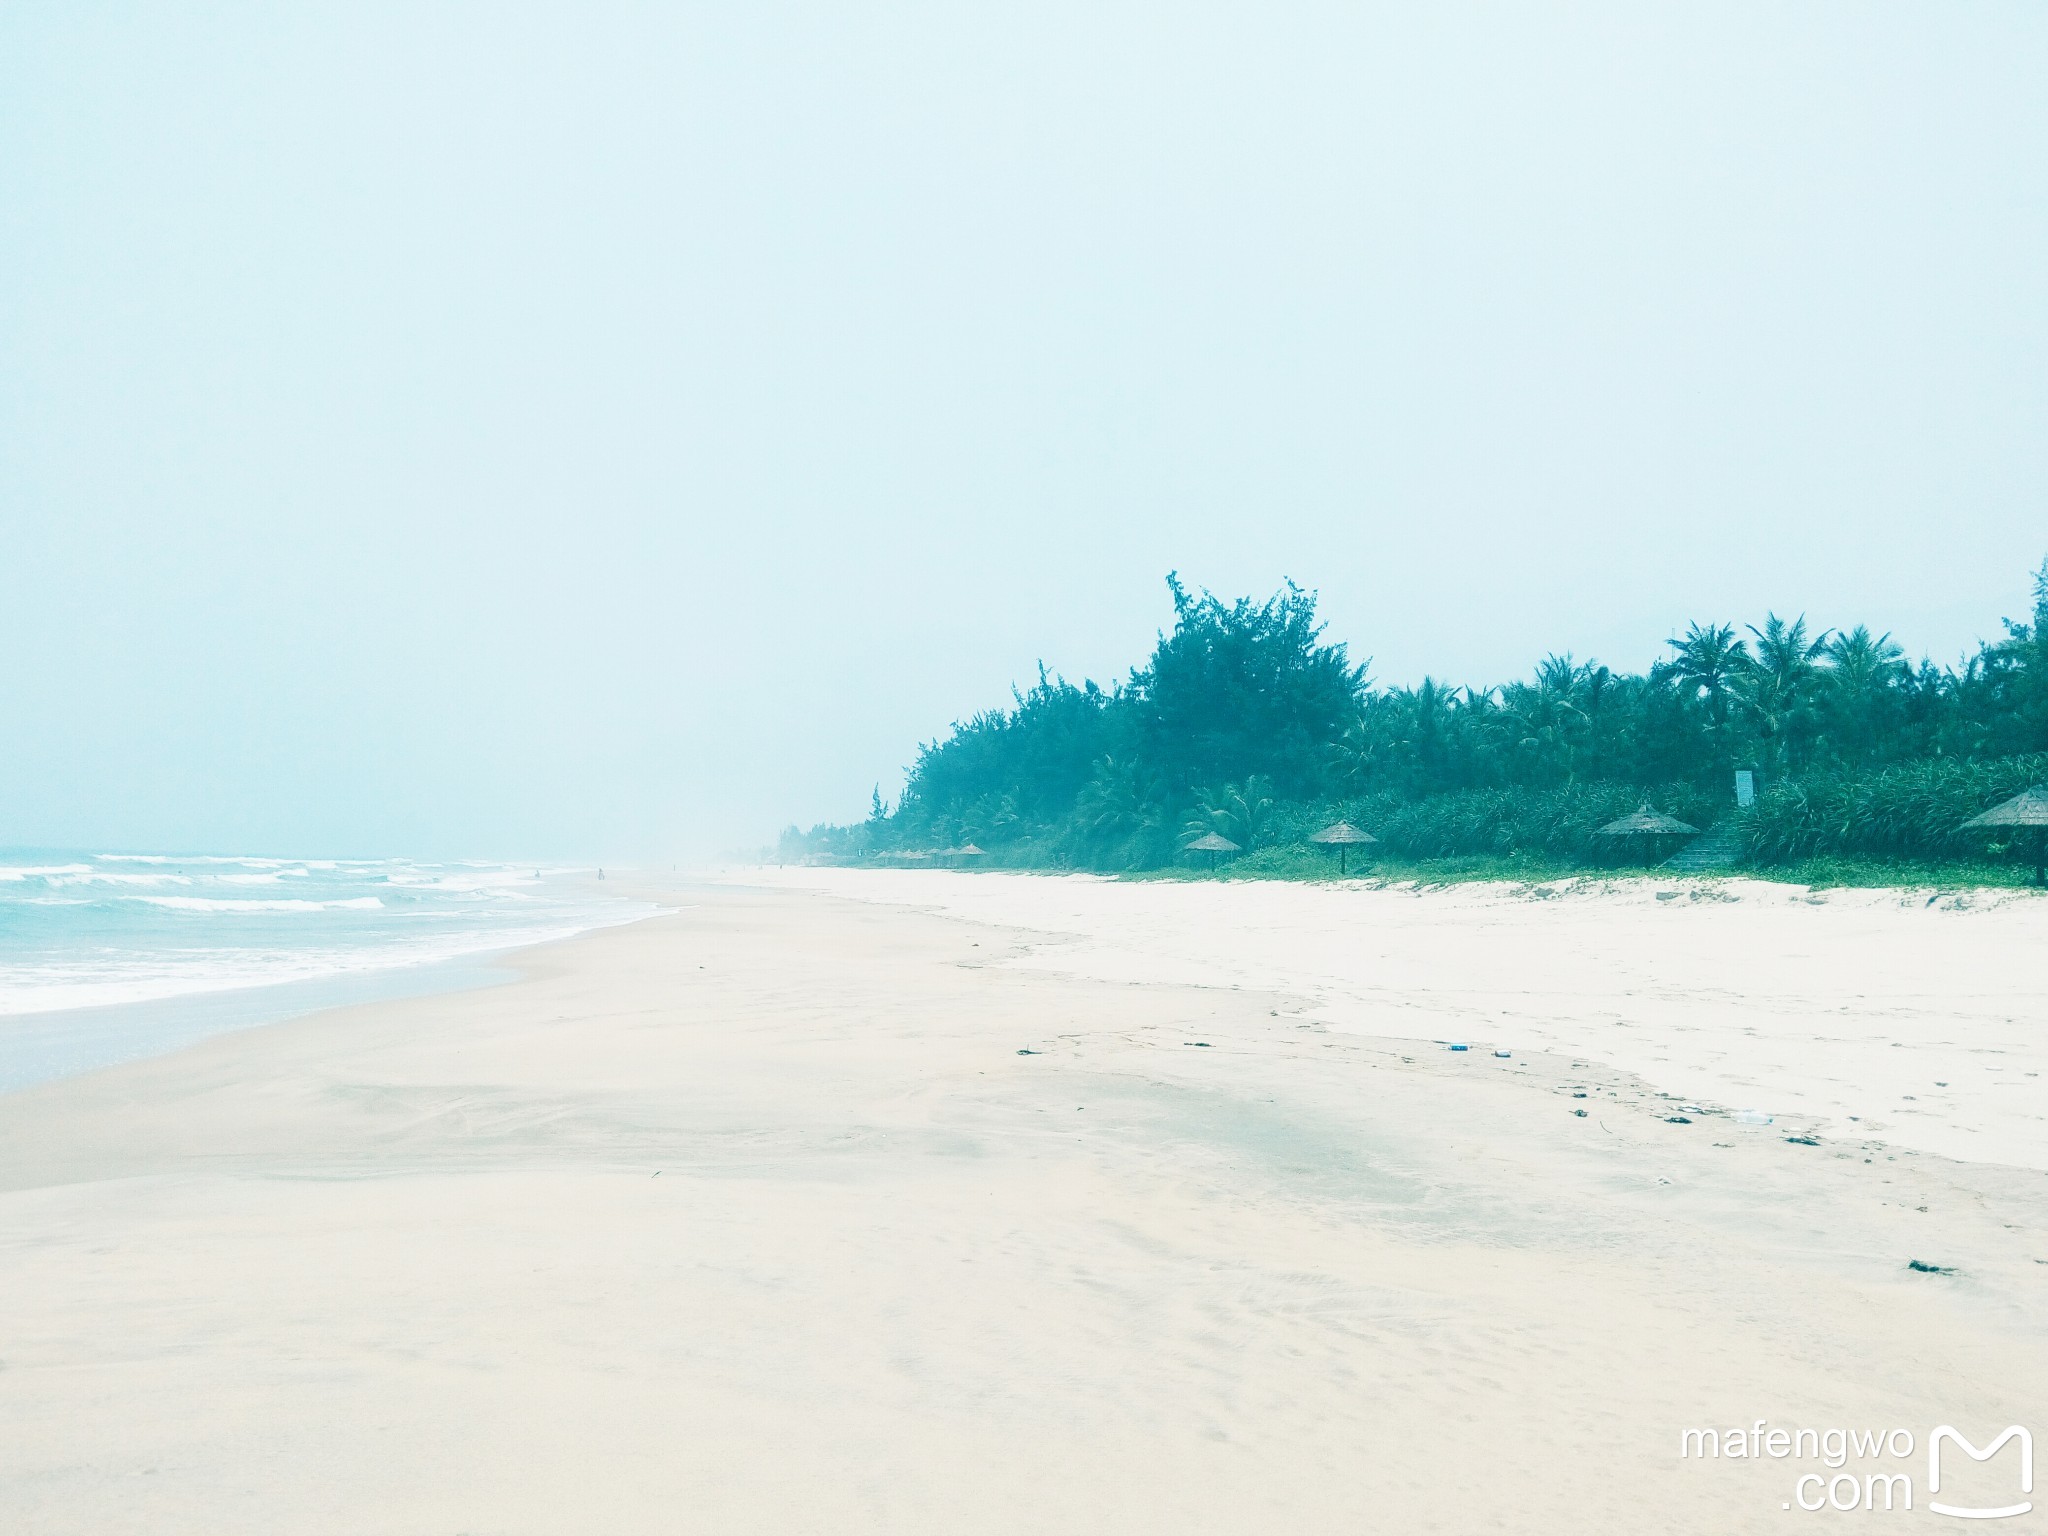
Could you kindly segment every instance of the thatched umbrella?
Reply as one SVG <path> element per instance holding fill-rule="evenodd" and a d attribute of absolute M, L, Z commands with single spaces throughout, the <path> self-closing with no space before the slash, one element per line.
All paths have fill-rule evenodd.
<path fill-rule="evenodd" d="M 1372 844 L 1378 841 L 1373 835 L 1346 821 L 1341 820 L 1310 835 L 1308 840 L 1314 843 L 1336 846 L 1339 850 L 1340 864 L 1340 878 L 1345 874 L 1349 846 L 1354 845 Z"/>
<path fill-rule="evenodd" d="M 984 856 L 984 851 L 970 841 L 951 851 L 955 858 L 957 868 L 957 862 L 966 858 Z"/>
<path fill-rule="evenodd" d="M 1635 812 L 1609 822 L 1596 830 L 1595 836 L 1619 839 L 1643 839 L 1652 847 L 1661 846 L 1660 839 L 1698 836 L 1698 829 L 1675 818 L 1653 810 L 1645 803 Z"/>
<path fill-rule="evenodd" d="M 2032 828 L 2036 883 L 2048 887 L 2048 787 L 2036 786 L 1964 822 L 1962 829 L 1991 828 Z"/>
<path fill-rule="evenodd" d="M 1209 854 L 1209 867 L 1212 871 L 1216 867 L 1217 855 L 1223 853 L 1233 853 L 1241 851 L 1239 845 L 1215 832 L 1210 832 L 1185 845 L 1185 851 L 1201 851 Z"/>

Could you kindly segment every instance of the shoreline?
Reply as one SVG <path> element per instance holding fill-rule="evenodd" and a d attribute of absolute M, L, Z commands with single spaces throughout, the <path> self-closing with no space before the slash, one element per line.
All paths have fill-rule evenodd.
<path fill-rule="evenodd" d="M 0 1034 L 10 1057 L 26 1056 L 34 1065 L 0 1064 L 0 1097 L 78 1075 L 172 1054 L 217 1036 L 288 1023 L 322 1013 L 506 984 L 517 977 L 503 962 L 507 957 L 560 940 L 551 939 L 501 950 L 331 974 L 301 980 L 185 992 L 136 1002 L 7 1015 L 0 1019 Z"/>
<path fill-rule="evenodd" d="M 0 1014 L 0 1096 L 63 1078 L 175 1052 L 220 1034 L 263 1028 L 330 1011 L 501 985 L 517 973 L 509 962 L 521 953 L 659 915 L 662 909 L 653 903 L 651 909 L 534 938 L 523 937 L 504 944 L 489 942 L 423 958 L 366 954 L 367 962 L 296 978 L 255 982 L 208 980 L 140 999 Z"/>
<path fill-rule="evenodd" d="M 1899 1151 L 1872 1158 L 1666 1121 L 1642 1081 L 1544 1054 L 1476 1059 L 1301 1016 L 1279 990 L 1078 973 L 1043 964 L 1048 929 L 759 883 L 664 888 L 679 910 L 520 952 L 511 984 L 322 1013 L 13 1094 L 0 1124 L 0 1344 L 1 1524 L 28 1533 L 674 1530 L 914 1532 L 1585 1529 L 1777 1530 L 1794 1467 L 1680 1461 L 1679 1432 L 1708 1423 L 2021 1423 L 2048 1383 L 2048 1200 L 2037 1172 Z M 1208 943 L 1212 962 L 1257 939 L 1241 924 Z"/>

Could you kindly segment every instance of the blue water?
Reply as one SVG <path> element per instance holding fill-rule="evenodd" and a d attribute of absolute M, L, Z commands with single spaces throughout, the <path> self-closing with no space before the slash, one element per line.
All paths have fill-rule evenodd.
<path fill-rule="evenodd" d="M 40 851 L 0 855 L 0 1091 L 185 1044 L 206 1035 L 342 1003 L 478 983 L 491 978 L 487 955 L 649 915 L 651 904 L 607 896 L 587 871 L 482 863 L 322 860 Z"/>

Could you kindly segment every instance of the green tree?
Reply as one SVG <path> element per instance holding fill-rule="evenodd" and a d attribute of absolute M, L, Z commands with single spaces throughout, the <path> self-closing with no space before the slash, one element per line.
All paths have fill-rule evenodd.
<path fill-rule="evenodd" d="M 1902 650 L 1888 634 L 1873 635 L 1867 625 L 1858 625 L 1827 640 L 1825 692 L 1829 742 L 1838 755 L 1859 767 L 1872 761 L 1884 740 L 1894 734 L 1900 721 L 1899 684 L 1908 670 Z"/>
<path fill-rule="evenodd" d="M 1764 627 L 1747 626 L 1755 640 L 1753 656 L 1739 676 L 1739 689 L 1750 713 L 1762 765 L 1773 772 L 1783 772 L 1800 761 L 1815 729 L 1814 697 L 1821 674 L 1819 660 L 1826 651 L 1828 634 L 1810 638 L 1804 615 L 1789 623 L 1773 613 L 1766 616 Z"/>
<path fill-rule="evenodd" d="M 1241 784 L 1199 792 L 1196 807 L 1183 823 L 1182 840 L 1185 844 L 1211 832 L 1219 833 L 1247 852 L 1264 844 L 1275 807 L 1269 779 L 1253 774 Z"/>
<path fill-rule="evenodd" d="M 1683 639 L 1675 638 L 1668 642 L 1678 655 L 1665 665 L 1664 674 L 1686 698 L 1703 703 L 1715 732 L 1725 729 L 1730 706 L 1738 698 L 1738 684 L 1751 664 L 1748 652 L 1731 625 L 1704 625 L 1694 622 Z"/>
<path fill-rule="evenodd" d="M 1314 791 L 1329 747 L 1357 714 L 1364 670 L 1349 663 L 1344 645 L 1322 645 L 1314 595 L 1292 585 L 1262 604 L 1243 598 L 1227 604 L 1206 591 L 1196 596 L 1169 575 L 1176 627 L 1160 641 L 1148 665 L 1132 674 L 1128 691 L 1146 757 L 1175 784 L 1189 788 L 1261 775 L 1292 796 Z"/>
<path fill-rule="evenodd" d="M 1909 661 L 1891 636 L 1863 624 L 1814 637 L 1804 619 L 1768 615 L 1741 639 L 1737 626 L 1694 623 L 1646 673 L 1623 672 L 1548 654 L 1525 681 L 1463 686 L 1427 676 L 1415 687 L 1374 687 L 1323 634 L 1312 595 L 1291 584 L 1264 601 L 1192 592 L 1170 576 L 1174 623 L 1122 686 L 1074 685 L 1040 667 L 1035 684 L 921 747 L 893 810 L 876 789 L 865 824 L 784 833 L 784 856 L 860 857 L 862 849 L 946 846 L 968 837 L 1014 862 L 1136 867 L 1172 860 L 1177 829 L 1219 831 L 1247 847 L 1271 846 L 1341 813 L 1414 855 L 1536 849 L 1580 857 L 1613 807 L 1652 801 L 1693 820 L 1719 815 L 1734 754 L 1754 752 L 1775 770 L 1770 816 L 1804 831 L 1753 841 L 1759 850 L 1817 847 L 1849 835 L 1829 807 L 1868 807 L 1855 847 L 1946 849 L 1931 839 L 1964 799 L 2048 761 L 2048 561 L 2034 576 L 2032 612 L 1953 665 Z"/>

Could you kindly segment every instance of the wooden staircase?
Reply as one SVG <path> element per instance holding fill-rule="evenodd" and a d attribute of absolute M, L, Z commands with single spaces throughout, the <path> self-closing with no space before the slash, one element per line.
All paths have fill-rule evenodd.
<path fill-rule="evenodd" d="M 1730 821 L 1723 821 L 1713 826 L 1660 866 L 1663 872 L 1678 874 L 1713 874 L 1739 866 L 1744 856 L 1738 827 Z"/>

